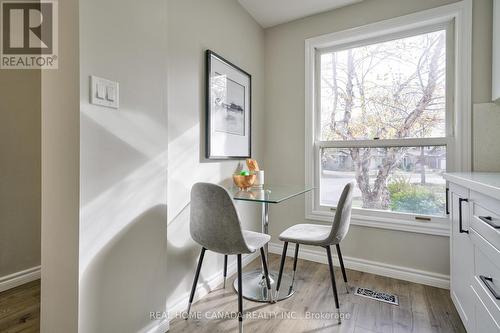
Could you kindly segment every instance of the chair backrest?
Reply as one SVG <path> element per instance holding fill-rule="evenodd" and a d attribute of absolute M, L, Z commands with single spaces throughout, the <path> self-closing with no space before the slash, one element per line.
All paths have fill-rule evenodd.
<path fill-rule="evenodd" d="M 332 227 L 332 229 L 328 238 L 328 242 L 331 244 L 339 244 L 344 238 L 347 234 L 350 225 L 352 205 L 352 199 L 354 188 L 354 182 L 349 182 L 351 183 L 346 184 L 340 197 L 337 206 Z"/>
<path fill-rule="evenodd" d="M 232 199 L 227 190 L 220 186 L 208 183 L 196 183 L 191 190 L 190 219 L 190 233 L 193 240 L 209 250 L 225 254 L 239 254 L 251 252 L 246 243 L 243 236 L 240 220 Z"/>

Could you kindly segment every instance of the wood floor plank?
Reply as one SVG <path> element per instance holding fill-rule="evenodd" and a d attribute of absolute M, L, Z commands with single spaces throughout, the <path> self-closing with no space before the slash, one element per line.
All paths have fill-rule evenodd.
<path fill-rule="evenodd" d="M 466 332 L 450 299 L 448 290 L 441 289 L 351 270 L 346 270 L 351 290 L 347 295 L 339 268 L 335 267 L 335 273 L 341 308 L 341 312 L 345 315 L 341 325 L 337 324 L 335 307 L 328 267 L 329 266 L 299 259 L 295 286 L 296 292 L 293 297 L 275 304 L 259 303 L 244 300 L 245 319 L 244 324 L 245 332 L 308 333 L 383 333 L 387 332 L 404 333 Z M 222 333 L 237 332 L 238 324 L 236 317 L 237 305 L 237 296 L 232 287 L 235 276 L 228 278 L 226 290 L 221 286 L 194 304 L 192 308 L 193 317 L 187 321 L 179 317 L 172 320 L 169 333 Z M 39 331 L 40 282 L 37 281 L 0 293 L 0 333 L 30 333 Z M 400 304 L 396 306 L 353 295 L 353 288 L 358 286 L 396 294 L 399 298 Z M 271 254 L 269 264 L 272 270 L 278 270 L 280 256 Z M 259 260 L 255 260 L 243 270 L 250 271 L 260 266 Z M 287 273 L 291 272 L 293 260 L 288 259 L 285 269 Z"/>
<path fill-rule="evenodd" d="M 40 279 L 0 293 L 0 332 L 11 333 L 24 333 L 39 332 L 40 322 Z"/>
<path fill-rule="evenodd" d="M 463 325 L 457 325 L 456 311 L 449 297 L 443 297 L 445 296 L 442 289 L 426 286 L 424 294 L 430 319 L 431 326 L 440 332 L 465 332 Z"/>
<path fill-rule="evenodd" d="M 312 314 L 333 314 L 335 310 L 333 296 L 329 277 L 328 266 L 299 259 L 296 284 L 296 293 L 293 297 L 275 304 L 266 304 L 244 301 L 244 307 L 246 314 L 255 312 L 267 314 L 294 313 L 295 319 L 284 319 L 272 318 L 243 320 L 246 332 L 272 332 L 285 333 L 304 332 L 369 333 L 402 332 L 423 333 L 446 332 L 466 332 L 449 298 L 449 291 L 362 272 L 346 270 L 351 288 L 357 286 L 393 293 L 399 296 L 400 305 L 397 306 L 354 295 L 352 289 L 350 294 L 346 294 L 340 270 L 336 267 L 335 274 L 341 307 L 341 311 L 349 316 L 339 327 L 335 318 L 310 318 Z M 237 332 L 237 319 L 208 320 L 204 318 L 188 321 L 176 320 L 172 321 L 169 332 L 175 333 L 180 332 Z M 221 293 L 227 298 L 218 305 L 212 299 L 208 300 L 202 299 L 193 305 L 192 311 L 236 311 L 236 296 L 230 287 L 223 291 L 217 290 L 207 296 Z M 269 265 L 273 270 L 277 270 L 279 265 L 279 256 L 271 254 Z M 285 268 L 286 272 L 291 272 L 292 260 L 287 260 Z M 254 261 L 251 267 L 258 267 L 258 261 Z"/>
<path fill-rule="evenodd" d="M 392 307 L 393 317 L 393 333 L 407 333 L 412 332 L 413 320 L 413 314 L 411 308 L 410 296 L 408 284 L 409 286 L 409 282 L 404 281 L 400 280 L 396 280 L 394 284 L 394 289 L 392 292 L 398 296 L 399 300 L 399 306 Z"/>

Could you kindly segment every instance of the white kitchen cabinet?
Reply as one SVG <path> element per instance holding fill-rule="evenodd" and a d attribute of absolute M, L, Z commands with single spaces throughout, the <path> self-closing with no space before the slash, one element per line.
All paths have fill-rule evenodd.
<path fill-rule="evenodd" d="M 493 101 L 500 102 L 500 0 L 493 0 L 493 44 L 492 67 L 492 97 Z"/>
<path fill-rule="evenodd" d="M 469 189 L 450 183 L 449 198 L 451 226 L 450 241 L 450 290 L 452 299 L 465 327 L 470 331 L 474 325 L 473 322 L 474 309 L 473 302 L 473 294 L 470 288 L 473 276 L 473 268 L 474 264 L 473 257 L 473 246 L 468 231 L 470 226 L 469 211 Z"/>
<path fill-rule="evenodd" d="M 445 178 L 449 183 L 449 194 L 448 198 L 451 228 L 450 239 L 450 291 L 453 302 L 466 328 L 469 333 L 500 333 L 500 173 L 482 173 L 470 172 L 468 173 L 445 173 Z"/>

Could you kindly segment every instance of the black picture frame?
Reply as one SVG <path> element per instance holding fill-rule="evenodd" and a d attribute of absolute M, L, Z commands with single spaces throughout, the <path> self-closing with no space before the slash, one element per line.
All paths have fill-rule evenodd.
<path fill-rule="evenodd" d="M 206 116 L 205 119 L 205 158 L 212 160 L 227 160 L 251 158 L 252 152 L 252 75 L 211 50 L 207 49 L 205 53 L 205 94 L 206 92 L 205 101 Z M 212 137 L 214 133 L 212 126 L 213 123 L 212 118 L 213 114 L 212 105 L 212 99 L 211 76 L 213 66 L 212 62 L 214 59 L 233 69 L 248 79 L 248 102 L 246 98 L 246 90 L 244 90 L 244 98 L 243 117 L 244 125 L 243 125 L 246 141 L 246 149 L 247 153 L 239 154 L 231 154 L 227 155 L 223 154 L 213 154 L 214 147 L 217 143 Z M 248 121 L 248 127 L 246 125 L 246 121 Z M 248 111 L 248 120 L 246 114 Z M 240 106 L 237 110 L 241 110 Z M 228 135 L 233 135 L 230 132 Z M 227 103 L 225 107 L 227 108 Z"/>

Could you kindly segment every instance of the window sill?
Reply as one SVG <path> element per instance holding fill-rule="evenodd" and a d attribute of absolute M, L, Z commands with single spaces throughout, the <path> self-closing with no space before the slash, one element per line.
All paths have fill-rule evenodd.
<path fill-rule="evenodd" d="M 407 221 L 395 218 L 379 217 L 368 216 L 366 215 L 353 214 L 351 218 L 351 225 L 362 226 L 367 227 L 401 231 L 448 237 L 450 236 L 450 223 L 426 222 L 419 222 Z M 309 220 L 324 222 L 332 222 L 334 214 L 326 211 L 313 211 L 306 213 L 306 219 Z"/>

